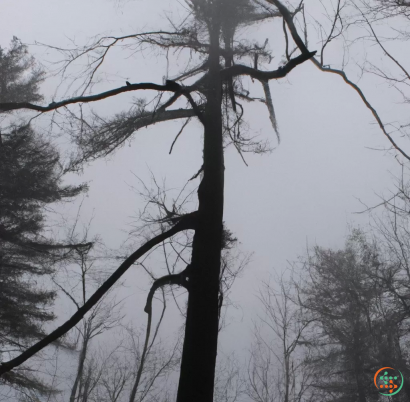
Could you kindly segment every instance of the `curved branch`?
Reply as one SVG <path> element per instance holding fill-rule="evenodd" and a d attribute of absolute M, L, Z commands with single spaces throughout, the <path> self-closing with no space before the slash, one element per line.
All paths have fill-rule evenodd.
<path fill-rule="evenodd" d="M 183 216 L 177 224 L 167 231 L 156 236 L 148 241 L 126 259 L 120 266 L 100 287 L 72 317 L 62 325 L 14 359 L 0 364 L 0 376 L 16 367 L 20 365 L 44 348 L 65 334 L 77 324 L 85 315 L 106 293 L 130 267 L 134 264 L 136 260 L 142 256 L 152 248 L 168 238 L 184 230 L 195 229 L 197 217 L 197 211 L 196 211 Z"/>
<path fill-rule="evenodd" d="M 81 103 L 88 103 L 100 100 L 126 92 L 137 90 L 153 90 L 162 91 L 177 92 L 176 88 L 171 85 L 160 85 L 152 83 L 140 83 L 136 84 L 131 84 L 95 95 L 75 97 L 58 102 L 53 102 L 46 106 L 35 105 L 28 102 L 12 102 L 0 103 L 0 112 L 3 112 L 21 109 L 28 109 L 43 112 L 51 111 L 70 104 Z"/>
<path fill-rule="evenodd" d="M 366 22 L 371 31 L 374 38 L 376 42 L 386 55 L 386 56 L 390 58 L 405 75 L 410 81 L 410 74 L 396 58 L 392 56 L 382 44 L 379 39 L 374 30 L 371 24 L 364 13 L 356 6 L 356 10 L 357 8 Z"/>
<path fill-rule="evenodd" d="M 410 160 L 410 156 L 405 153 L 396 143 L 387 131 L 377 112 L 368 101 L 360 88 L 356 84 L 349 80 L 345 72 L 344 71 L 331 68 L 324 68 L 316 58 L 312 57 L 311 60 L 316 67 L 322 71 L 325 72 L 336 74 L 342 77 L 344 81 L 354 89 L 359 95 L 366 106 L 372 113 L 384 134 L 388 139 L 396 150 L 402 154 L 407 160 Z M 302 53 L 306 55 L 310 53 L 297 31 L 295 24 L 294 24 L 292 15 L 288 9 L 278 0 L 265 0 L 277 7 L 285 20 L 294 41 Z"/>
<path fill-rule="evenodd" d="M 325 72 L 332 73 L 336 74 L 342 77 L 344 81 L 354 89 L 359 95 L 362 100 L 366 106 L 372 113 L 382 131 L 396 150 L 402 154 L 406 159 L 410 161 L 410 156 L 400 148 L 391 136 L 387 131 L 377 112 L 367 99 L 360 88 L 356 84 L 349 80 L 344 71 L 331 68 L 325 68 L 320 65 L 316 59 L 314 63 L 320 70 Z"/>
<path fill-rule="evenodd" d="M 148 350 L 148 344 L 151 330 L 152 318 L 152 313 L 153 312 L 149 311 L 147 319 L 147 323 L 146 334 L 143 350 L 140 361 L 140 363 L 137 374 L 135 382 L 132 389 L 130 397 L 130 401 L 133 402 L 135 401 L 135 397 L 137 390 L 142 374 L 144 366 L 145 360 Z"/>
<path fill-rule="evenodd" d="M 182 133 L 184 129 L 188 124 L 190 122 L 190 118 L 188 118 L 184 123 L 176 136 L 171 145 L 170 149 L 169 154 L 171 154 L 174 146 L 177 140 Z"/>
<path fill-rule="evenodd" d="M 178 274 L 172 274 L 166 275 L 160 278 L 155 280 L 151 288 L 147 297 L 147 301 L 144 310 L 147 314 L 152 315 L 152 300 L 156 290 L 166 285 L 178 285 L 187 288 L 188 282 L 187 277 L 188 279 L 188 274 L 190 266 L 189 264 L 185 270 Z"/>
<path fill-rule="evenodd" d="M 232 66 L 228 68 L 221 70 L 221 78 L 224 79 L 235 76 L 242 75 L 247 75 L 255 79 L 259 80 L 264 81 L 272 79 L 277 79 L 285 77 L 286 75 L 298 65 L 313 57 L 316 53 L 316 51 L 311 52 L 307 51 L 308 52 L 302 52 L 302 54 L 294 58 L 289 60 L 287 64 L 281 67 L 276 70 L 270 71 L 262 71 L 244 65 L 238 64 Z"/>
<path fill-rule="evenodd" d="M 155 291 L 159 288 L 165 285 L 170 284 L 176 284 L 182 286 L 187 287 L 187 275 L 191 266 L 189 264 L 185 269 L 185 270 L 178 274 L 173 274 L 167 275 L 155 280 L 151 288 L 147 297 L 147 301 L 144 310 L 148 315 L 147 320 L 147 324 L 146 335 L 142 354 L 138 370 L 136 379 L 132 389 L 130 398 L 130 402 L 134 402 L 137 390 L 142 374 L 145 361 L 148 351 L 148 346 L 151 329 L 152 319 L 152 301 Z M 150 347 L 151 349 L 154 339 Z M 155 334 L 154 337 L 155 340 Z"/>

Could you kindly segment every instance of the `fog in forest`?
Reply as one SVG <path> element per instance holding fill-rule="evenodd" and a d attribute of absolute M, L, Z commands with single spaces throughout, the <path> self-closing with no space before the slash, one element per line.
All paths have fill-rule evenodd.
<path fill-rule="evenodd" d="M 271 0 L 128 0 L 48 1 L 2 0 L 0 20 L 0 369 L 67 321 L 123 262 L 144 244 L 172 230 L 198 209 L 198 186 L 222 168 L 223 195 L 222 270 L 214 300 L 218 315 L 217 350 L 213 400 L 217 402 L 331 402 L 410 401 L 410 267 L 409 114 L 410 57 L 408 52 L 410 28 L 410 3 L 400 0 L 338 0 L 290 2 Z M 0 401 L 61 402 L 188 401 L 196 386 L 183 388 L 180 372 L 189 325 L 187 316 L 189 285 L 200 280 L 188 271 L 197 246 L 204 254 L 212 232 L 202 218 L 205 235 L 187 221 L 187 227 L 160 241 L 134 261 L 112 288 L 66 333 L 0 375 Z M 219 26 L 220 99 L 223 163 L 212 171 L 213 151 L 204 151 L 210 128 L 212 81 L 200 77 L 212 77 L 213 49 L 209 29 Z M 394 396 L 379 369 L 390 367 Z M 196 400 L 211 402 L 206 380 Z M 269 76 L 259 72 L 286 71 L 283 77 Z M 207 371 L 213 379 L 212 364 L 191 370 Z M 119 88 L 118 93 L 86 99 Z M 204 210 L 214 202 L 204 198 Z M 280 6 L 291 12 L 288 21 Z M 317 54 L 308 56 L 301 46 Z M 298 45 L 292 26 L 303 45 Z M 45 111 L 26 104 L 45 106 Z M 137 87 L 152 82 L 155 87 Z"/>

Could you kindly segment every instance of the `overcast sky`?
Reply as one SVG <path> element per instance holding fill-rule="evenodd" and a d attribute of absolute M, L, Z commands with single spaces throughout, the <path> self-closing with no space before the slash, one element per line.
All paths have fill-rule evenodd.
<path fill-rule="evenodd" d="M 349 225 L 368 225 L 370 216 L 354 214 L 365 209 L 359 200 L 370 206 L 379 203 L 378 194 L 387 194 L 392 188 L 392 174 L 398 174 L 398 166 L 391 154 L 369 148 L 387 148 L 389 144 L 359 96 L 336 75 L 322 73 L 308 61 L 292 71 L 287 78 L 270 84 L 282 141 L 278 147 L 265 107 L 259 104 L 248 106 L 246 117 L 253 132 L 271 140 L 275 149 L 269 156 L 247 155 L 248 168 L 244 164 L 232 148 L 226 152 L 225 219 L 227 225 L 239 239 L 243 252 L 253 252 L 252 262 L 237 283 L 231 297 L 241 308 L 231 310 L 230 324 L 221 335 L 222 350 L 235 350 L 239 353 L 249 346 L 251 320 L 256 315 L 259 304 L 255 296 L 262 280 L 272 272 L 280 273 L 309 246 L 343 247 Z M 159 178 L 166 178 L 169 187 L 181 187 L 201 166 L 201 132 L 198 122 L 192 122 L 177 143 L 172 154 L 168 155 L 169 147 L 180 126 L 180 122 L 170 122 L 134 133 L 133 140 L 107 160 L 100 160 L 87 166 L 80 180 L 90 181 L 90 190 L 82 208 L 82 219 L 85 223 L 94 212 L 92 232 L 99 234 L 109 247 L 119 247 L 126 237 L 126 231 L 143 203 L 129 187 L 139 185 L 133 173 L 149 182 L 149 168 Z M 165 10 L 177 20 L 182 13 L 177 1 L 143 0 L 120 2 L 105 0 L 2 0 L 0 18 L 0 46 L 7 47 L 14 34 L 26 43 L 40 42 L 62 47 L 71 45 L 69 39 L 75 39 L 77 44 L 84 44 L 90 37 L 103 33 L 124 34 L 161 27 L 166 23 Z M 162 57 L 152 52 L 127 58 L 127 54 L 118 51 L 109 57 L 104 71 L 108 73 L 110 81 L 96 87 L 95 92 L 124 85 L 124 81 L 162 83 L 165 63 Z M 376 105 L 384 121 L 394 121 L 403 110 L 394 93 L 373 78 L 365 77 L 359 82 L 371 102 Z M 127 275 L 129 313 L 141 325 L 145 325 L 143 310 L 148 284 L 147 278 L 129 271 Z M 124 94 L 102 102 L 98 110 L 108 114 L 128 109 L 133 95 Z M 275 41 L 275 34 L 280 34 L 280 24 L 270 22 L 258 27 L 257 38 L 269 38 L 273 48 L 281 48 Z M 56 56 L 42 47 L 30 45 L 30 51 L 44 64 Z M 58 81 L 54 77 L 43 85 L 47 103 L 51 101 Z M 63 207 L 67 215 L 74 215 L 79 202 Z M 249 81 L 247 85 L 255 95 L 262 95 L 259 86 Z M 315 2 L 307 1 L 307 8 L 311 14 L 319 10 Z M 336 46 L 328 52 L 336 61 L 339 50 Z M 279 54 L 270 65 L 277 67 Z M 357 71 L 352 69 L 352 79 L 357 80 Z M 317 50 L 312 40 L 309 50 Z M 46 127 L 45 120 L 37 126 Z M 74 176 L 66 180 L 79 180 Z"/>

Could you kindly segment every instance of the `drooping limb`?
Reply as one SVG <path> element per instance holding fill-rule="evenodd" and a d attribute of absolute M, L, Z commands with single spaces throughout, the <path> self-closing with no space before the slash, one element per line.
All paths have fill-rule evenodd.
<path fill-rule="evenodd" d="M 147 301 L 144 310 L 148 315 L 147 322 L 146 335 L 143 350 L 141 355 L 141 359 L 136 378 L 134 385 L 131 391 L 130 402 L 134 402 L 137 390 L 142 374 L 146 356 L 148 351 L 148 347 L 151 329 L 152 319 L 152 300 L 156 290 L 166 285 L 177 285 L 182 286 L 188 289 L 188 283 L 189 273 L 192 266 L 188 265 L 185 270 L 178 274 L 174 274 L 166 275 L 160 278 L 155 280 L 151 288 L 147 297 Z"/>
<path fill-rule="evenodd" d="M 195 231 L 197 216 L 197 211 L 185 215 L 172 227 L 168 230 L 156 236 L 148 241 L 126 259 L 120 266 L 100 287 L 72 317 L 62 325 L 14 359 L 0 364 L 0 376 L 27 361 L 28 359 L 65 334 L 77 324 L 85 315 L 106 293 L 118 280 L 138 259 L 155 246 L 174 235 L 182 231 L 191 229 Z"/>
<path fill-rule="evenodd" d="M 154 281 L 154 282 L 149 292 L 144 310 L 148 314 L 152 314 L 152 300 L 156 290 L 161 287 L 167 285 L 177 285 L 185 287 L 187 289 L 189 289 L 189 276 L 192 268 L 189 264 L 183 271 L 178 274 L 174 274 L 166 275 Z"/>

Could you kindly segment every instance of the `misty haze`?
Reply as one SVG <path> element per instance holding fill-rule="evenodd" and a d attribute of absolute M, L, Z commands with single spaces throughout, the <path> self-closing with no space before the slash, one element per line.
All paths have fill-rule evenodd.
<path fill-rule="evenodd" d="M 0 402 L 355 402 L 410 401 L 410 18 L 409 0 L 35 0 L 2 0 L 0 12 Z"/>

